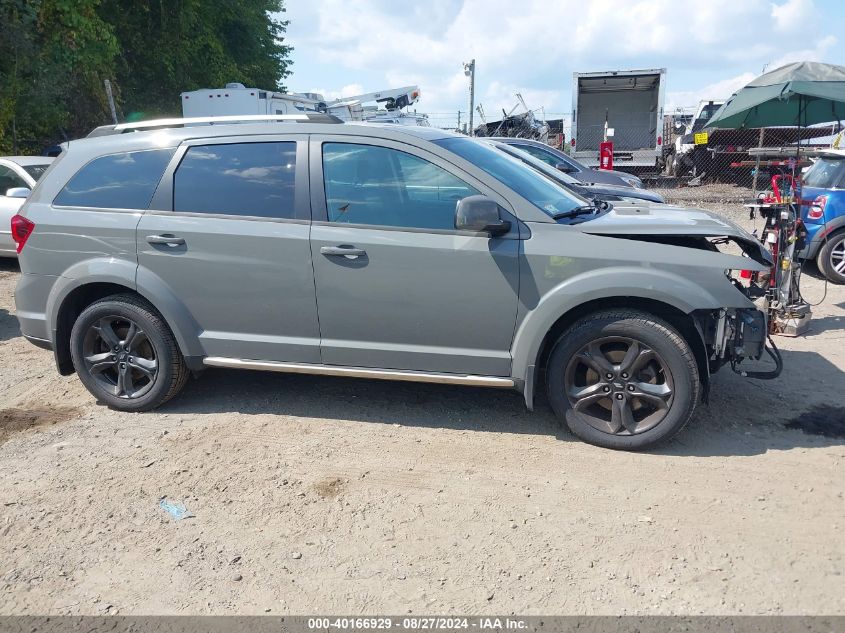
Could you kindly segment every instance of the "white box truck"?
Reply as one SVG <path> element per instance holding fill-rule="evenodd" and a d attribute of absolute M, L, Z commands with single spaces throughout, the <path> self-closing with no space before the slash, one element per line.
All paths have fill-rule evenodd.
<path fill-rule="evenodd" d="M 571 141 L 573 157 L 592 168 L 599 165 L 599 144 L 604 140 L 606 129 L 613 133 L 608 139 L 613 142 L 614 169 L 638 168 L 643 171 L 661 168 L 662 151 L 663 117 L 666 69 L 652 69 L 573 73 L 572 106 L 573 115 Z"/>

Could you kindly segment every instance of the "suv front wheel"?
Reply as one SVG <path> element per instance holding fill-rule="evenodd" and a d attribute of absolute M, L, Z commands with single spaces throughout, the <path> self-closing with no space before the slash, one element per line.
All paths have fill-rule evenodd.
<path fill-rule="evenodd" d="M 159 406 L 177 394 L 187 382 L 188 371 L 172 333 L 160 315 L 145 301 L 133 295 L 115 295 L 95 302 L 86 308 L 75 321 L 70 338 L 71 357 L 78 376 L 87 389 L 99 400 L 113 408 L 126 411 L 146 411 Z"/>
<path fill-rule="evenodd" d="M 575 435 L 589 443 L 613 449 L 633 450 L 644 449 L 669 438 L 681 430 L 691 417 L 700 394 L 699 373 L 693 353 L 685 339 L 668 323 L 645 312 L 622 310 L 595 313 L 575 323 L 559 338 L 550 355 L 547 370 L 547 385 L 549 400 L 555 412 Z"/>

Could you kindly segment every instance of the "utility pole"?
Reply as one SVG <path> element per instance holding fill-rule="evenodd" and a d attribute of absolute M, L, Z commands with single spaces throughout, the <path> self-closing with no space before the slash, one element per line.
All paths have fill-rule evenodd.
<path fill-rule="evenodd" d="M 107 99 L 110 109 L 114 125 L 118 124 L 118 121 L 111 83 L 109 79 L 104 79 L 104 83 Z"/>
<path fill-rule="evenodd" d="M 474 135 L 473 121 L 474 103 L 475 64 L 475 58 L 470 61 L 463 64 L 464 70 L 464 74 L 470 78 L 469 89 L 469 102 L 468 125 L 468 132 L 470 136 Z"/>

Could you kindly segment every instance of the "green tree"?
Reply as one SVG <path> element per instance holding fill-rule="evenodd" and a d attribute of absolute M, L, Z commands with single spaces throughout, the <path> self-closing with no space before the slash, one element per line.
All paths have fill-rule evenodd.
<path fill-rule="evenodd" d="M 282 82 L 289 74 L 291 48 L 283 42 L 288 22 L 277 17 L 284 13 L 283 0 L 97 0 L 0 0 L 0 153 L 37 153 L 49 144 L 85 135 L 94 127 L 111 121 L 103 84 L 104 78 L 112 81 L 119 111 L 135 118 L 180 113 L 179 92 L 198 88 L 221 86 L 231 81 L 267 88 L 285 89 Z"/>
<path fill-rule="evenodd" d="M 251 0 L 244 2 L 231 2 L 227 0 L 138 0 L 128 4 L 121 0 L 104 0 L 101 13 L 116 31 L 121 50 L 117 76 L 127 113 L 137 118 L 163 114 L 179 114 L 179 92 L 205 87 L 217 87 L 231 81 L 269 88 L 283 88 L 281 82 L 288 74 L 290 48 L 282 42 L 288 22 L 270 16 L 285 11 L 281 0 Z"/>
<path fill-rule="evenodd" d="M 110 28 L 97 14 L 99 0 L 0 0 L 0 20 L 4 25 L 0 39 L 0 85 L 4 86 L 0 104 L 0 152 L 37 150 L 45 140 L 61 140 L 64 135 L 82 130 L 88 122 L 101 117 L 106 101 L 97 86 L 109 73 L 119 49 Z"/>

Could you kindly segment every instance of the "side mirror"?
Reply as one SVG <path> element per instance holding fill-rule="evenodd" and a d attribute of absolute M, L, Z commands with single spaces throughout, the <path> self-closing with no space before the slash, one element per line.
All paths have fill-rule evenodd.
<path fill-rule="evenodd" d="M 31 189 L 27 187 L 15 187 L 8 189 L 5 193 L 6 197 L 15 198 L 27 198 L 31 193 Z"/>
<path fill-rule="evenodd" d="M 572 173 L 574 170 L 572 166 L 566 163 L 560 162 L 555 165 L 556 169 L 564 173 Z"/>
<path fill-rule="evenodd" d="M 456 229 L 477 232 L 485 232 L 495 236 L 507 233 L 511 227 L 511 223 L 501 218 L 499 206 L 494 200 L 482 195 L 476 195 L 461 199 L 456 206 L 455 225 Z"/>

